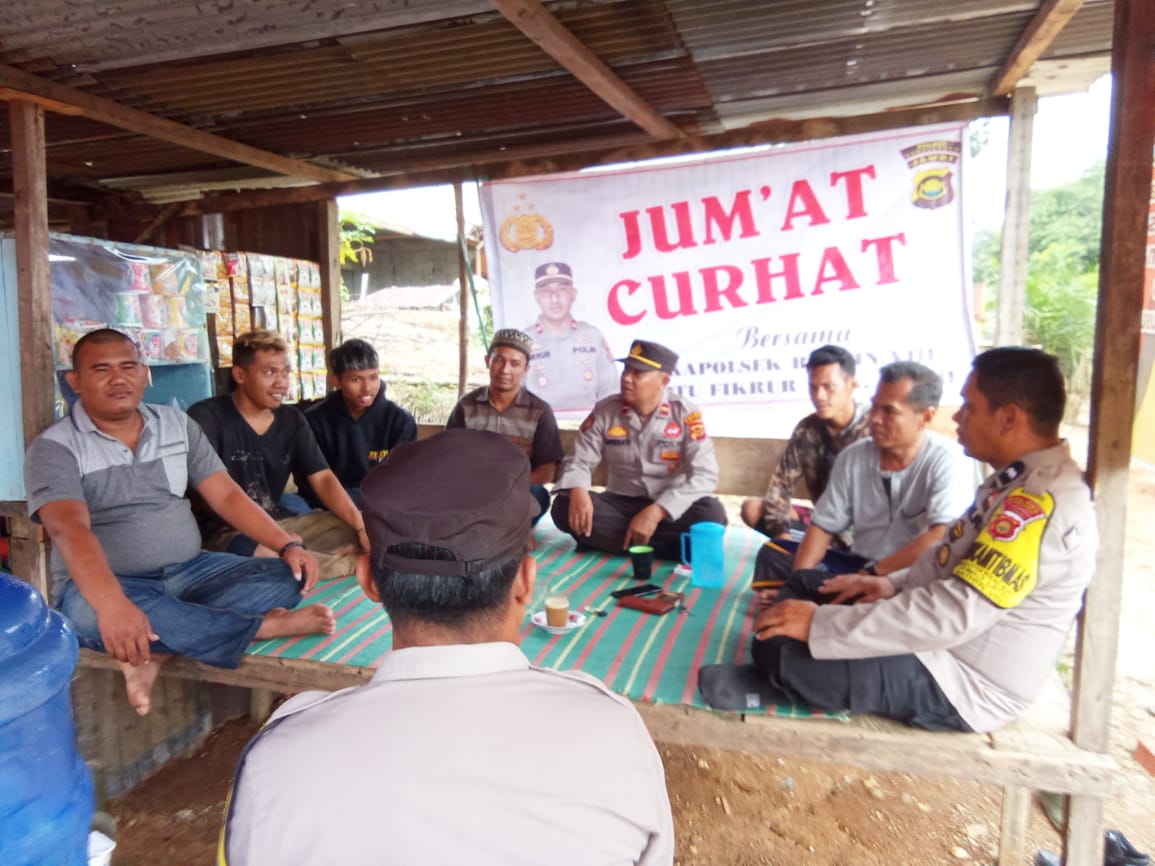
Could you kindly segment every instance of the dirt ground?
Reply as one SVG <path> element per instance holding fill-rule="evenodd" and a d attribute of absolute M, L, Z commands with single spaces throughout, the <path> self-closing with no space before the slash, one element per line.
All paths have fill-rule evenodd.
<path fill-rule="evenodd" d="M 875 773 L 853 767 L 713 750 L 697 750 L 661 745 L 677 831 L 677 860 L 685 866 L 753 866 L 757 864 L 807 864 L 811 866 L 871 866 L 994 863 L 997 846 L 1000 793 L 994 786 L 897 774 Z M 1155 781 L 1132 757 L 1138 736 L 1155 739 L 1155 657 L 1149 635 L 1155 616 L 1155 476 L 1155 470 L 1136 468 L 1131 474 L 1120 650 L 1111 743 L 1119 768 L 1118 792 L 1106 805 L 1107 826 L 1121 829 L 1140 850 L 1155 854 Z M 191 757 L 172 762 L 153 777 L 110 805 L 120 827 L 114 866 L 202 866 L 213 862 L 226 793 L 237 755 L 256 727 L 246 719 L 220 727 Z M 1029 849 L 1058 847 L 1058 836 L 1038 807 L 1033 811 Z"/>

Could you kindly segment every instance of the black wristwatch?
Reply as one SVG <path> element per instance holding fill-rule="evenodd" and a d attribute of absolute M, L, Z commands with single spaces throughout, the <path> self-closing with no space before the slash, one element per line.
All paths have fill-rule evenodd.
<path fill-rule="evenodd" d="M 873 576 L 879 576 L 877 568 L 878 563 L 876 559 L 871 559 L 864 564 L 861 570 L 866 573 Z"/>

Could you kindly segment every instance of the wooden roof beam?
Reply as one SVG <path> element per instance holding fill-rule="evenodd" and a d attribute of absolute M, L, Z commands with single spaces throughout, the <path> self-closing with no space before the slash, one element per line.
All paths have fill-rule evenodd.
<path fill-rule="evenodd" d="M 1026 75 L 1031 67 L 1047 49 L 1059 33 L 1084 4 L 1085 0 L 1046 0 L 1038 10 L 1030 23 L 1013 48 L 990 88 L 990 94 L 996 96 L 1008 96 Z"/>
<path fill-rule="evenodd" d="M 9 100 L 20 99 L 36 102 L 53 111 L 82 115 L 92 120 L 236 162 L 254 166 L 280 174 L 321 183 L 351 180 L 357 178 L 356 174 L 331 169 L 250 146 L 145 112 L 130 108 L 119 103 L 0 64 L 0 99 Z"/>
<path fill-rule="evenodd" d="M 937 105 L 917 106 L 866 115 L 770 121 L 724 132 L 642 144 L 584 147 L 565 154 L 556 153 L 542 154 L 532 147 L 511 151 L 498 151 L 397 165 L 396 173 L 341 183 L 283 189 L 258 190 L 209 196 L 187 202 L 180 215 L 185 216 L 279 206 L 364 193 L 480 179 L 503 179 L 578 170 L 587 167 L 766 144 L 804 141 L 970 119 L 1009 114 L 1009 100 L 1002 98 Z"/>
<path fill-rule="evenodd" d="M 625 117 L 657 139 L 684 138 L 685 133 L 640 97 L 551 13 L 537 0 L 491 0 L 492 4 L 500 13 L 600 98 Z"/>

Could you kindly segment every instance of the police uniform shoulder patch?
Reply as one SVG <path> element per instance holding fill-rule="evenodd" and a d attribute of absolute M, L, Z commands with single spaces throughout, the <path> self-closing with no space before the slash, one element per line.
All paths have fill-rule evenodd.
<path fill-rule="evenodd" d="M 689 436 L 692 441 L 700 441 L 706 439 L 706 432 L 703 418 L 701 412 L 695 411 L 686 416 L 685 420 L 685 424 L 689 431 Z"/>
<path fill-rule="evenodd" d="M 1016 607 L 1034 588 L 1038 580 L 1039 556 L 1044 530 L 1054 508 L 1054 499 L 1048 492 L 1037 495 L 1027 493 L 1024 487 L 1018 487 L 1009 494 L 979 533 L 964 557 L 953 569 L 953 574 L 970 585 L 997 606 L 1006 609 Z"/>
<path fill-rule="evenodd" d="M 580 427 L 580 431 L 584 432 L 590 429 L 595 422 L 595 415 L 592 411 L 583 421 Z"/>
<path fill-rule="evenodd" d="M 949 561 L 951 549 L 950 544 L 944 543 L 938 548 L 936 556 L 940 567 L 945 567 Z"/>

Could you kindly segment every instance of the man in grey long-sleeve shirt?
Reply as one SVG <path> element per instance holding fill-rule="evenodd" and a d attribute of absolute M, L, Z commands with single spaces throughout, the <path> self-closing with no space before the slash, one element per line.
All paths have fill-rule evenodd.
<path fill-rule="evenodd" d="M 772 688 L 794 701 L 821 709 L 876 713 L 930 729 L 991 731 L 1014 719 L 1037 697 L 1060 652 L 1093 573 L 1098 536 L 1090 492 L 1058 431 L 1066 397 L 1056 359 L 1034 349 L 1004 346 L 979 355 L 963 389 L 963 405 L 955 416 L 960 440 L 968 454 L 997 468 L 978 489 L 973 505 L 949 527 L 943 543 L 923 554 L 908 570 L 885 576 L 849 574 L 827 581 L 813 600 L 792 599 L 771 606 L 758 618 L 752 655 Z"/>
<path fill-rule="evenodd" d="M 566 458 L 551 514 L 558 528 L 571 534 L 581 544 L 612 553 L 622 553 L 632 545 L 651 545 L 657 558 L 678 559 L 680 555 L 680 534 L 699 521 L 727 523 L 724 506 L 711 495 L 718 479 L 718 467 L 712 443 L 707 436 L 701 412 L 694 405 L 666 388 L 679 355 L 659 344 L 639 340 L 633 342 L 621 379 L 621 393 L 598 402 L 574 439 L 573 454 Z M 604 458 L 609 469 L 606 493 L 589 493 L 594 470 Z"/>

